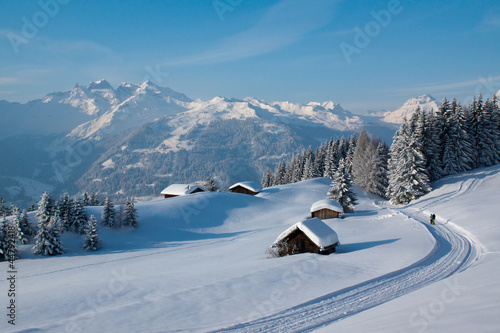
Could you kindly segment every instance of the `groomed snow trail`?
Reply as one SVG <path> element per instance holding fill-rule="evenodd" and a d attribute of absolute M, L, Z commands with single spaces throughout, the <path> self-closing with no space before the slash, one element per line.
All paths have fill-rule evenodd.
<path fill-rule="evenodd" d="M 449 225 L 439 225 L 431 226 L 425 223 L 428 216 L 419 211 L 408 209 L 392 209 L 393 211 L 424 224 L 436 240 L 436 245 L 428 255 L 421 260 L 408 267 L 342 290 L 337 291 L 267 317 L 216 331 L 217 332 L 308 332 L 336 321 L 392 300 L 436 282 L 468 268 L 480 257 L 480 247 L 467 235 Z"/>

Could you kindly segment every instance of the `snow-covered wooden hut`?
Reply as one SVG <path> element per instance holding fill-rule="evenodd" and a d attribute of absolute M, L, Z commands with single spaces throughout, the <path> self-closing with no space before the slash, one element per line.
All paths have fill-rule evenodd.
<path fill-rule="evenodd" d="M 333 200 L 329 199 L 324 199 L 314 203 L 311 207 L 311 217 L 316 217 L 320 219 L 338 218 L 339 214 L 343 213 L 343 209 L 341 205 L 337 202 Z"/>
<path fill-rule="evenodd" d="M 258 194 L 262 189 L 261 184 L 258 183 L 253 181 L 246 181 L 242 182 L 239 182 L 231 186 L 229 189 L 230 192 L 247 194 L 254 195 Z"/>
<path fill-rule="evenodd" d="M 278 252 L 279 256 L 290 255 L 308 252 L 326 255 L 335 252 L 335 248 L 340 245 L 337 233 L 322 221 L 317 218 L 312 218 L 295 224 L 283 232 L 276 240 L 272 246 Z"/>
<path fill-rule="evenodd" d="M 161 193 L 165 198 L 169 198 L 174 197 L 187 195 L 205 191 L 203 187 L 198 185 L 190 184 L 172 184 L 163 190 Z"/>

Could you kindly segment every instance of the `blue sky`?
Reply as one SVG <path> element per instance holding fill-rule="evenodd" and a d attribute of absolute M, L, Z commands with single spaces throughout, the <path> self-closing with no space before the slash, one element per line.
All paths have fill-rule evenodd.
<path fill-rule="evenodd" d="M 438 99 L 455 96 L 463 102 L 479 91 L 488 96 L 500 89 L 500 2 L 496 0 L 396 1 L 270 0 L 128 1 L 68 0 L 14 1 L 0 0 L 0 99 L 23 102 L 42 97 L 49 92 L 70 90 L 75 83 L 84 84 L 104 78 L 115 86 L 122 82 L 136 83 L 148 79 L 186 94 L 192 98 L 210 99 L 216 96 L 242 98 L 249 96 L 270 100 L 286 100 L 301 102 L 334 100 L 353 112 L 396 108 L 409 98 L 428 92 Z"/>

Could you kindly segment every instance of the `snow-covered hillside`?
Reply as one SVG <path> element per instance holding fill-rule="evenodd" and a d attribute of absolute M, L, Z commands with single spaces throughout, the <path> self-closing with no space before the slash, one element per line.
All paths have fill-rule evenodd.
<path fill-rule="evenodd" d="M 395 207 L 356 188 L 359 201 L 355 214 L 324 221 L 337 232 L 341 243 L 336 253 L 328 256 L 305 254 L 268 260 L 265 251 L 280 233 L 308 216 L 311 204 L 326 196 L 329 180 L 324 178 L 268 188 L 256 196 L 232 193 L 200 193 L 189 196 L 138 203 L 141 226 L 137 229 L 102 230 L 103 250 L 89 254 L 79 248 L 80 236 L 65 233 L 63 241 L 67 254 L 55 257 L 36 257 L 30 253 L 30 245 L 19 246 L 21 259 L 16 262 L 18 273 L 18 320 L 15 327 L 0 323 L 2 332 L 18 332 L 30 329 L 39 332 L 64 332 L 71 330 L 90 332 L 147 331 L 205 332 L 212 330 L 263 332 L 315 329 L 322 333 L 335 330 L 395 332 L 408 331 L 448 331 L 450 327 L 459 327 L 467 331 L 495 332 L 498 328 L 497 311 L 500 292 L 497 281 L 500 265 L 498 241 L 500 229 L 496 218 L 500 212 L 497 205 L 500 182 L 500 167 L 496 166 L 445 178 L 433 184 L 435 190 L 410 205 Z M 428 226 L 429 213 L 437 214 L 437 226 Z M 88 212 L 100 217 L 101 207 L 89 207 Z M 7 281 L 2 280 L 0 288 L 7 289 Z"/>
<path fill-rule="evenodd" d="M 498 311 L 500 296 L 500 286 L 498 282 L 500 271 L 500 226 L 498 218 L 500 211 L 499 205 L 500 166 L 495 166 L 444 178 L 434 183 L 434 190 L 408 206 L 398 210 L 403 214 L 420 219 L 427 218 L 430 213 L 435 213 L 437 217 L 437 225 L 449 226 L 461 233 L 466 234 L 474 241 L 480 255 L 479 260 L 471 267 L 462 273 L 450 275 L 447 279 L 347 319 L 326 327 L 318 332 L 325 333 L 339 330 L 357 332 L 371 331 L 384 332 L 446 332 L 452 330 L 463 332 L 497 332 L 500 326 Z"/>
<path fill-rule="evenodd" d="M 103 250 L 93 253 L 86 253 L 79 249 L 80 237 L 66 233 L 62 243 L 67 249 L 66 255 L 50 258 L 32 256 L 29 245 L 21 246 L 21 259 L 17 261 L 18 277 L 18 320 L 15 329 L 2 322 L 2 332 L 35 329 L 44 332 L 63 332 L 70 328 L 87 332 L 156 331 L 202 332 L 219 329 L 265 317 L 322 296 L 404 268 L 431 255 L 436 241 L 422 224 L 390 208 L 373 204 L 379 200 L 356 190 L 360 199 L 356 213 L 345 218 L 325 221 L 338 233 L 341 244 L 337 253 L 327 256 L 306 254 L 268 260 L 264 251 L 283 230 L 309 216 L 310 206 L 316 201 L 326 197 L 329 179 L 317 179 L 294 184 L 268 188 L 257 196 L 229 193 L 202 193 L 189 196 L 137 203 L 141 222 L 139 229 L 102 230 Z M 99 216 L 101 208 L 89 208 L 89 213 Z M 6 288 L 6 280 L 0 282 L 1 288 Z"/>

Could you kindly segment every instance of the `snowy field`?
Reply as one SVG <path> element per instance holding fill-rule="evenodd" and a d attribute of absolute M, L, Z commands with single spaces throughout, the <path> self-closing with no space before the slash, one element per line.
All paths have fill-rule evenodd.
<path fill-rule="evenodd" d="M 139 229 L 102 230 L 103 249 L 95 253 L 87 253 L 79 249 L 80 238 L 69 233 L 63 237 L 66 255 L 49 258 L 30 255 L 30 246 L 21 247 L 21 259 L 17 261 L 18 277 L 18 310 L 15 328 L 2 320 L 0 332 L 204 332 L 230 328 L 237 331 L 279 331 L 279 326 L 273 326 L 284 318 L 300 330 L 318 328 L 317 332 L 330 332 L 340 328 L 349 332 L 377 331 L 390 332 L 448 331 L 453 327 L 470 331 L 492 331 L 500 326 L 497 314 L 500 301 L 497 274 L 500 268 L 498 239 L 500 228 L 496 226 L 498 213 L 499 166 L 444 179 L 432 185 L 437 189 L 410 206 L 395 208 L 358 190 L 359 203 L 356 207 L 357 213 L 345 217 L 326 221 L 338 234 L 341 244 L 337 253 L 327 256 L 304 254 L 268 260 L 265 251 L 282 231 L 308 216 L 310 207 L 315 201 L 325 198 L 329 183 L 328 179 L 319 179 L 265 189 L 258 197 L 231 193 L 204 193 L 137 204 L 141 224 Z M 317 324 L 307 311 L 307 306 L 344 320 Z M 346 299 L 344 312 L 332 314 L 337 306 L 333 298 L 340 295 Z M 437 213 L 439 226 L 429 228 L 424 225 L 430 212 Z M 100 217 L 100 208 L 89 208 L 90 213 Z M 7 281 L 2 279 L 0 289 L 7 290 Z M 271 318 L 264 327 L 259 320 L 263 318 Z M 370 304 L 377 307 L 359 313 Z M 2 262 L 3 271 L 7 271 L 7 263 Z M 440 302 L 441 295 L 448 297 Z"/>

